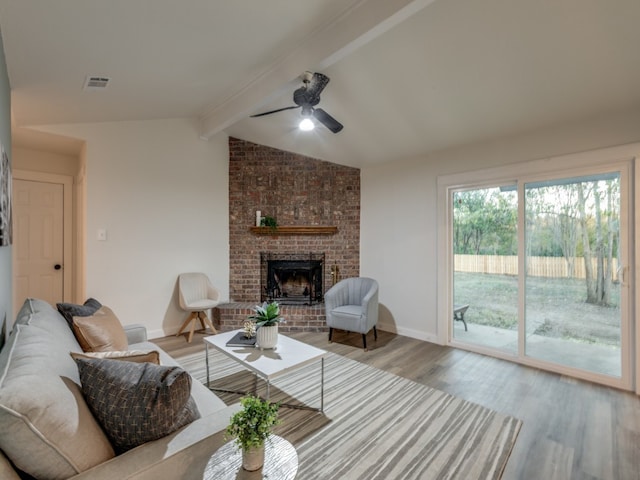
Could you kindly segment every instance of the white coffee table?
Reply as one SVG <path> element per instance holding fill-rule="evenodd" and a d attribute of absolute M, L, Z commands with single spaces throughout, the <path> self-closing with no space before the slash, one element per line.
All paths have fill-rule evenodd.
<path fill-rule="evenodd" d="M 232 359 L 261 378 L 266 382 L 266 399 L 269 400 L 270 394 L 270 384 L 273 379 L 286 373 L 310 364 L 319 360 L 321 369 L 320 396 L 320 408 L 316 408 L 298 405 L 280 404 L 289 407 L 307 409 L 323 412 L 324 404 L 324 358 L 328 353 L 324 350 L 320 349 L 280 334 L 278 336 L 278 343 L 275 350 L 261 350 L 255 347 L 227 347 L 226 343 L 240 330 L 228 331 L 204 338 L 207 381 L 207 387 L 210 381 L 209 350 L 210 346 Z M 212 390 L 224 390 L 212 388 Z"/>

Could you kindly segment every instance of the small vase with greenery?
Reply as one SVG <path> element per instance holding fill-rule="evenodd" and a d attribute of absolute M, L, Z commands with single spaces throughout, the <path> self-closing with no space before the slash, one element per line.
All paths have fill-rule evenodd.
<path fill-rule="evenodd" d="M 266 216 L 261 218 L 260 226 L 261 225 L 262 226 L 269 227 L 274 230 L 277 228 L 277 221 L 274 217 L 268 216 Z"/>
<path fill-rule="evenodd" d="M 271 428 L 278 423 L 278 415 L 279 403 L 274 403 L 249 395 L 240 400 L 243 409 L 235 413 L 231 418 L 230 424 L 227 426 L 226 433 L 227 438 L 235 438 L 235 444 L 243 450 L 243 469 L 250 471 L 258 470 L 264 465 L 264 443 L 268 438 L 271 432 Z"/>
<path fill-rule="evenodd" d="M 259 306 L 254 307 L 254 314 L 248 318 L 255 321 L 257 330 L 256 339 L 257 346 L 262 349 L 272 349 L 276 347 L 278 334 L 278 323 L 285 321 L 280 315 L 280 311 L 278 303 L 274 301 L 269 303 L 266 302 Z"/>

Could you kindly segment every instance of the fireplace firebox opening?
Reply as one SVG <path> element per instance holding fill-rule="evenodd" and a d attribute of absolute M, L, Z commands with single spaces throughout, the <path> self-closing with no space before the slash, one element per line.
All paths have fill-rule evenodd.
<path fill-rule="evenodd" d="M 306 253 L 287 253 L 261 252 L 261 301 L 275 301 L 283 305 L 311 305 L 323 302 L 324 288 L 324 270 L 325 254 L 312 252 Z"/>

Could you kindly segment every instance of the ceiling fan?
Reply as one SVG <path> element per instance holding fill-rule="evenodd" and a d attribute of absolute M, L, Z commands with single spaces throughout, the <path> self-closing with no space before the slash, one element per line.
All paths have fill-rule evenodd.
<path fill-rule="evenodd" d="M 286 110 L 301 108 L 301 113 L 304 118 L 303 122 L 313 117 L 334 133 L 338 133 L 343 129 L 343 125 L 321 108 L 314 108 L 320 101 L 320 94 L 326 86 L 330 79 L 326 75 L 319 73 L 305 72 L 301 77 L 304 85 L 293 92 L 293 100 L 296 105 L 277 109 L 261 113 L 255 115 L 251 115 L 251 118 L 259 117 L 275 113 Z M 301 121 L 301 129 L 305 129 L 304 128 Z"/>

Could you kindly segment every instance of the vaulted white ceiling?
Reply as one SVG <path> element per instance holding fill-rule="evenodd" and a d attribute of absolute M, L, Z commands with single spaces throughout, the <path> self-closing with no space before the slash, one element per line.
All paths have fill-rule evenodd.
<path fill-rule="evenodd" d="M 640 0 L 180 0 L 0 0 L 0 23 L 12 92 L 13 120 L 18 127 L 65 123 L 197 117 L 203 141 L 222 131 L 236 137 L 348 165 L 362 166 L 399 159 L 418 157 L 432 151 L 640 108 Z M 346 126 L 336 135 L 320 126 L 310 133 L 298 132 L 299 109 L 257 118 L 248 115 L 293 104 L 292 92 L 302 84 L 298 76 L 306 70 L 323 72 L 331 78 L 319 105 Z M 98 93 L 82 90 L 87 74 L 112 78 L 108 88 Z"/>

